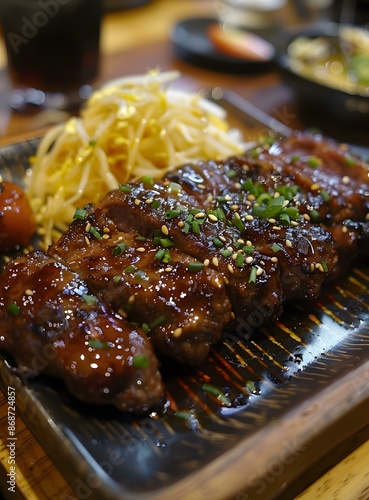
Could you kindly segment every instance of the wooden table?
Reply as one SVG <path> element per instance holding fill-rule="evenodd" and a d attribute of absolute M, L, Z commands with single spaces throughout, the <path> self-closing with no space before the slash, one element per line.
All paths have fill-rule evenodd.
<path fill-rule="evenodd" d="M 104 18 L 102 34 L 102 59 L 100 75 L 96 84 L 121 75 L 141 73 L 158 66 L 161 70 L 176 69 L 183 75 L 177 84 L 195 91 L 208 88 L 215 84 L 231 88 L 244 96 L 267 112 L 290 126 L 300 127 L 305 125 L 300 120 L 291 91 L 282 81 L 278 72 L 271 71 L 239 75 L 223 74 L 191 66 L 177 59 L 168 40 L 168 36 L 173 25 L 179 19 L 190 16 L 214 15 L 214 2 L 202 0 L 159 0 L 139 9 L 108 14 Z M 17 481 L 15 493 L 9 492 L 7 486 L 9 468 L 6 441 L 8 422 L 8 407 L 6 398 L 0 392 L 0 491 L 6 499 L 52 499 L 75 498 L 73 492 L 20 418 L 16 417 L 17 449 Z M 344 500 L 369 499 L 369 425 L 337 450 L 325 464 L 317 464 L 301 486 L 287 494 L 286 498 L 293 498 L 300 494 L 299 498 L 305 500 L 318 498 Z M 29 118 L 11 113 L 6 102 L 0 102 L 0 142 L 9 143 L 26 136 L 40 134 L 49 124 L 49 116 L 45 115 Z M 289 8 L 283 14 L 284 21 L 291 23 L 297 21 Z M 0 43 L 0 68 L 5 66 L 4 48 Z M 5 83 L 5 70 L 2 69 L 1 83 Z"/>

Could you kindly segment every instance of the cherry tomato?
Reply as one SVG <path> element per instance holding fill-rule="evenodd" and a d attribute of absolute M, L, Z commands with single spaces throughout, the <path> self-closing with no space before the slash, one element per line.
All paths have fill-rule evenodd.
<path fill-rule="evenodd" d="M 5 181 L 0 183 L 0 254 L 17 246 L 26 246 L 29 242 L 36 229 L 36 225 L 31 207 L 28 199 L 23 189 L 19 186 L 11 182 Z"/>

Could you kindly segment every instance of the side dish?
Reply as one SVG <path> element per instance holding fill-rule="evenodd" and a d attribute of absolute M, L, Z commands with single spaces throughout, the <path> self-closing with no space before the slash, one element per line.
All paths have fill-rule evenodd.
<path fill-rule="evenodd" d="M 35 218 L 26 193 L 20 186 L 12 182 L 6 181 L 0 179 L 0 254 L 3 254 L 16 246 L 23 247 L 29 244 L 32 236 L 36 230 L 36 225 Z"/>
<path fill-rule="evenodd" d="M 202 98 L 200 94 L 176 91 L 167 87 L 179 76 L 176 72 L 160 73 L 155 71 L 142 76 L 121 79 L 110 83 L 93 94 L 82 111 L 81 116 L 51 129 L 42 140 L 27 181 L 28 192 L 38 223 L 45 231 L 44 241 L 46 246 L 54 240 L 53 230 L 65 230 L 73 216 L 75 209 L 87 203 L 97 202 L 110 190 L 122 183 L 145 176 L 160 178 L 170 169 L 189 161 L 219 159 L 243 152 L 243 144 L 238 134 L 230 129 L 223 110 Z"/>

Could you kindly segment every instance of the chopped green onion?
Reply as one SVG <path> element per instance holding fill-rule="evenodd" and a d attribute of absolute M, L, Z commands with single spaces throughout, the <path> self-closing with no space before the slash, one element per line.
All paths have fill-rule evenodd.
<path fill-rule="evenodd" d="M 136 368 L 147 368 L 149 365 L 148 359 L 146 355 L 144 354 L 138 354 L 133 357 L 133 366 Z"/>
<path fill-rule="evenodd" d="M 143 176 L 142 179 L 142 181 L 146 188 L 147 186 L 152 187 L 154 184 L 154 179 L 152 177 L 148 176 Z"/>
<path fill-rule="evenodd" d="M 160 201 L 156 199 L 155 201 L 154 199 L 150 206 L 152 208 L 156 210 L 156 209 L 160 208 L 161 204 L 161 202 Z"/>
<path fill-rule="evenodd" d="M 251 283 L 256 283 L 257 275 L 257 269 L 256 267 L 252 267 L 250 271 L 250 274 L 248 282 Z"/>
<path fill-rule="evenodd" d="M 217 397 L 217 398 L 220 402 L 226 406 L 231 406 L 231 404 L 229 400 L 220 389 L 211 384 L 207 383 L 206 383 L 202 385 L 202 389 L 207 392 Z"/>
<path fill-rule="evenodd" d="M 129 265 L 131 266 L 127 266 L 124 270 L 125 273 L 132 273 L 136 271 L 138 269 L 133 265 Z"/>
<path fill-rule="evenodd" d="M 310 156 L 307 161 L 308 165 L 313 168 L 317 168 L 321 163 L 322 162 L 320 158 L 315 156 Z"/>
<path fill-rule="evenodd" d="M 118 284 L 120 281 L 122 277 L 121 275 L 116 275 L 115 277 L 114 275 L 113 282 L 114 284 Z"/>
<path fill-rule="evenodd" d="M 255 250 L 255 246 L 253 245 L 245 245 L 243 248 L 244 253 L 249 255 L 253 254 Z"/>
<path fill-rule="evenodd" d="M 142 329 L 146 335 L 147 334 L 151 331 L 151 330 L 148 324 L 144 323 L 142 325 Z"/>
<path fill-rule="evenodd" d="M 128 184 L 119 184 L 119 190 L 122 192 L 127 193 L 131 193 L 132 191 L 132 186 Z"/>
<path fill-rule="evenodd" d="M 78 219 L 82 220 L 86 219 L 86 218 L 88 214 L 87 210 L 82 208 L 76 208 L 75 212 L 73 216 L 73 219 Z"/>
<path fill-rule="evenodd" d="M 181 213 L 181 211 L 177 209 L 170 209 L 165 212 L 165 219 L 169 220 L 178 217 Z"/>
<path fill-rule="evenodd" d="M 168 238 L 160 238 L 159 241 L 160 241 L 160 245 L 165 248 L 168 248 L 173 246 L 173 242 Z"/>
<path fill-rule="evenodd" d="M 245 260 L 244 254 L 240 253 L 238 253 L 236 257 L 236 259 L 235 264 L 236 262 L 236 267 L 241 268 L 243 267 Z"/>
<path fill-rule="evenodd" d="M 15 303 L 11 303 L 7 305 L 7 309 L 8 313 L 12 315 L 13 316 L 17 316 L 20 314 L 21 310 L 19 306 Z"/>
<path fill-rule="evenodd" d="M 237 176 L 237 171 L 233 169 L 231 169 L 226 172 L 226 176 L 230 179 L 231 179 Z"/>
<path fill-rule="evenodd" d="M 274 243 L 271 248 L 272 248 L 273 252 L 277 253 L 278 252 L 282 250 L 282 247 L 279 245 L 275 243 Z"/>
<path fill-rule="evenodd" d="M 149 324 L 149 328 L 152 329 L 163 324 L 167 321 L 167 317 L 165 315 L 161 315 L 155 319 Z"/>
<path fill-rule="evenodd" d="M 222 256 L 226 258 L 231 256 L 233 252 L 234 251 L 230 248 L 226 248 L 228 249 L 221 250 L 220 253 Z"/>
<path fill-rule="evenodd" d="M 88 343 L 90 347 L 97 349 L 105 349 L 114 346 L 115 345 L 109 342 L 103 342 L 99 339 L 89 339 Z"/>
<path fill-rule="evenodd" d="M 232 218 L 232 222 L 233 226 L 237 228 L 241 233 L 245 231 L 245 226 L 241 219 L 239 217 L 235 216 Z"/>
<path fill-rule="evenodd" d="M 118 243 L 112 250 L 112 252 L 114 256 L 120 256 L 124 254 L 127 249 L 127 245 L 124 243 Z"/>
<path fill-rule="evenodd" d="M 95 227 L 91 226 L 89 230 L 89 233 L 93 235 L 96 239 L 101 239 L 102 237 L 98 231 Z"/>
<path fill-rule="evenodd" d="M 189 271 L 194 272 L 198 272 L 204 269 L 205 265 L 203 263 L 197 262 L 192 262 L 188 264 L 187 269 Z"/>
<path fill-rule="evenodd" d="M 213 239 L 213 244 L 218 248 L 219 248 L 223 247 L 223 243 L 219 238 L 215 237 Z"/>
<path fill-rule="evenodd" d="M 87 294 L 83 294 L 85 295 L 82 295 L 82 299 L 88 304 L 91 305 L 96 304 L 98 300 L 96 296 Z"/>
<path fill-rule="evenodd" d="M 97 142 L 96 139 L 91 138 L 89 141 L 88 145 L 92 147 L 96 146 Z"/>
<path fill-rule="evenodd" d="M 321 189 L 320 192 L 320 194 L 324 202 L 326 202 L 326 203 L 330 201 L 330 196 L 326 189 Z"/>
<path fill-rule="evenodd" d="M 169 192 L 178 193 L 182 191 L 182 186 L 180 184 L 173 182 L 169 182 L 167 189 Z"/>

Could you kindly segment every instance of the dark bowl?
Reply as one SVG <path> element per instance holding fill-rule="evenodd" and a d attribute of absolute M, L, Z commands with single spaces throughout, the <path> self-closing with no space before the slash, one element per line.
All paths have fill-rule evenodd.
<path fill-rule="evenodd" d="M 289 46 L 297 37 L 304 36 L 312 39 L 323 36 L 326 37 L 334 44 L 338 44 L 338 25 L 334 23 L 316 25 L 292 32 L 284 33 L 278 48 L 278 52 L 277 61 L 281 69 L 285 81 L 293 90 L 300 110 L 310 123 L 315 121 L 315 124 L 319 118 L 319 123 L 323 122 L 334 122 L 337 127 L 337 120 L 344 123 L 346 127 L 348 123 L 356 128 L 361 128 L 369 123 L 369 95 L 362 95 L 357 92 L 351 92 L 329 86 L 321 80 L 317 81 L 296 72 L 291 66 L 289 61 L 288 50 Z M 369 133 L 367 137 L 369 142 Z"/>

